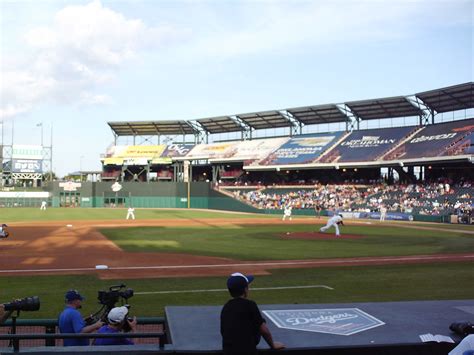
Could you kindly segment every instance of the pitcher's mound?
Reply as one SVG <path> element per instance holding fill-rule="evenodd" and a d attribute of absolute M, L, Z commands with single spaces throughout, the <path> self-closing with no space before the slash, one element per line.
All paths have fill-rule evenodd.
<path fill-rule="evenodd" d="M 287 239 L 312 239 L 325 240 L 348 239 L 359 239 L 364 238 L 364 236 L 358 235 L 343 234 L 339 237 L 336 237 L 334 233 L 322 233 L 318 231 L 313 232 L 289 232 L 280 234 L 281 237 Z"/>

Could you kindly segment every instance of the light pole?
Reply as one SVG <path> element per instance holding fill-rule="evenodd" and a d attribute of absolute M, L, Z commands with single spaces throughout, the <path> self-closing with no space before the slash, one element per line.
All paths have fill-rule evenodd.
<path fill-rule="evenodd" d="M 41 122 L 39 123 L 35 126 L 40 127 L 41 127 L 41 147 L 43 147 L 44 140 L 43 139 L 43 123 Z"/>
<path fill-rule="evenodd" d="M 84 157 L 82 154 L 80 157 L 80 170 L 79 168 L 80 177 L 81 183 L 82 181 L 82 161 Z"/>

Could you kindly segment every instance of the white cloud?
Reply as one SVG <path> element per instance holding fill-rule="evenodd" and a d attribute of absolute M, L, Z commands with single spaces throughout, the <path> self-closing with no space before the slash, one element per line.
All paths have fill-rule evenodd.
<path fill-rule="evenodd" d="M 104 89 L 104 85 L 115 80 L 118 70 L 140 56 L 141 51 L 159 46 L 169 40 L 179 39 L 185 33 L 169 26 L 149 28 L 142 20 L 127 18 L 121 14 L 103 6 L 100 1 L 94 1 L 84 6 L 67 6 L 56 13 L 51 25 L 33 28 L 26 33 L 23 38 L 28 54 L 21 60 L 7 62 L 2 60 L 2 79 L 0 85 L 0 118 L 13 116 L 29 111 L 44 102 L 79 105 L 91 105 L 106 104 L 112 101 L 109 95 L 96 92 Z"/>
<path fill-rule="evenodd" d="M 0 85 L 0 118 L 26 112 L 45 102 L 73 105 L 106 104 L 114 101 L 107 93 L 107 85 L 115 81 L 120 71 L 138 62 L 144 51 L 160 49 L 155 57 L 157 67 L 167 65 L 185 62 L 195 66 L 197 62 L 215 63 L 216 59 L 237 61 L 246 56 L 258 55 L 263 56 L 322 48 L 322 55 L 326 54 L 324 49 L 349 45 L 363 47 L 371 41 L 409 40 L 431 26 L 439 27 L 472 24 L 472 1 L 453 1 L 403 0 L 395 1 L 369 0 L 295 1 L 256 1 L 228 2 L 224 5 L 206 2 L 188 2 L 180 3 L 167 12 L 166 7 L 157 2 L 145 2 L 141 11 L 148 11 L 160 22 L 160 26 L 150 27 L 141 20 L 128 18 L 122 14 L 104 6 L 99 0 L 83 5 L 67 6 L 52 16 L 50 24 L 34 27 L 23 34 L 25 56 L 19 61 L 17 52 L 2 56 L 2 79 Z"/>

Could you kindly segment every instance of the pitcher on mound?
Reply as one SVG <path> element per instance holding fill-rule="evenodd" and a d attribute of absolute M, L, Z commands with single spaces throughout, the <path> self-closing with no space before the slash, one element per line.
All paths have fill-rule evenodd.
<path fill-rule="evenodd" d="M 324 232 L 333 226 L 335 227 L 336 235 L 336 237 L 340 237 L 340 234 L 339 225 L 343 226 L 344 225 L 343 220 L 343 218 L 341 214 L 336 214 L 338 215 L 335 215 L 328 220 L 326 226 L 320 228 L 320 232 Z"/>

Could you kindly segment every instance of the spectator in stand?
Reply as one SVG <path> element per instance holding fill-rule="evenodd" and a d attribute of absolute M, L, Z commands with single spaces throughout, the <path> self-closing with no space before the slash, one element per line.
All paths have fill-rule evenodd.
<path fill-rule="evenodd" d="M 474 334 L 470 334 L 463 339 L 448 355 L 474 355 Z"/>
<path fill-rule="evenodd" d="M 124 306 L 113 308 L 108 314 L 107 318 L 109 323 L 101 327 L 98 331 L 99 334 L 115 334 L 123 332 L 128 327 L 132 333 L 136 331 L 137 320 L 134 316 L 132 320 L 128 318 L 129 308 Z M 96 338 L 93 344 L 96 345 L 134 345 L 134 343 L 131 339 L 125 338 Z"/>
<path fill-rule="evenodd" d="M 74 333 L 78 334 L 91 333 L 97 331 L 103 324 L 102 320 L 95 323 L 87 326 L 78 309 L 82 308 L 82 302 L 84 299 L 77 290 L 70 290 L 66 292 L 65 297 L 66 307 L 60 315 L 58 320 L 60 333 Z M 84 346 L 89 345 L 89 338 L 82 338 L 80 339 L 64 339 L 64 346 Z"/>
<path fill-rule="evenodd" d="M 261 337 L 263 337 L 271 349 L 278 350 L 285 348 L 282 343 L 273 341 L 272 335 L 267 326 L 265 320 L 261 315 L 260 311 L 257 305 L 254 301 L 248 299 L 249 293 L 249 285 L 253 280 L 253 276 L 246 276 L 240 273 L 234 273 L 227 279 L 227 286 L 232 298 L 224 306 L 221 313 L 221 322 L 220 326 L 223 343 L 223 347 L 224 355 L 257 355 L 256 347 L 260 341 Z"/>

